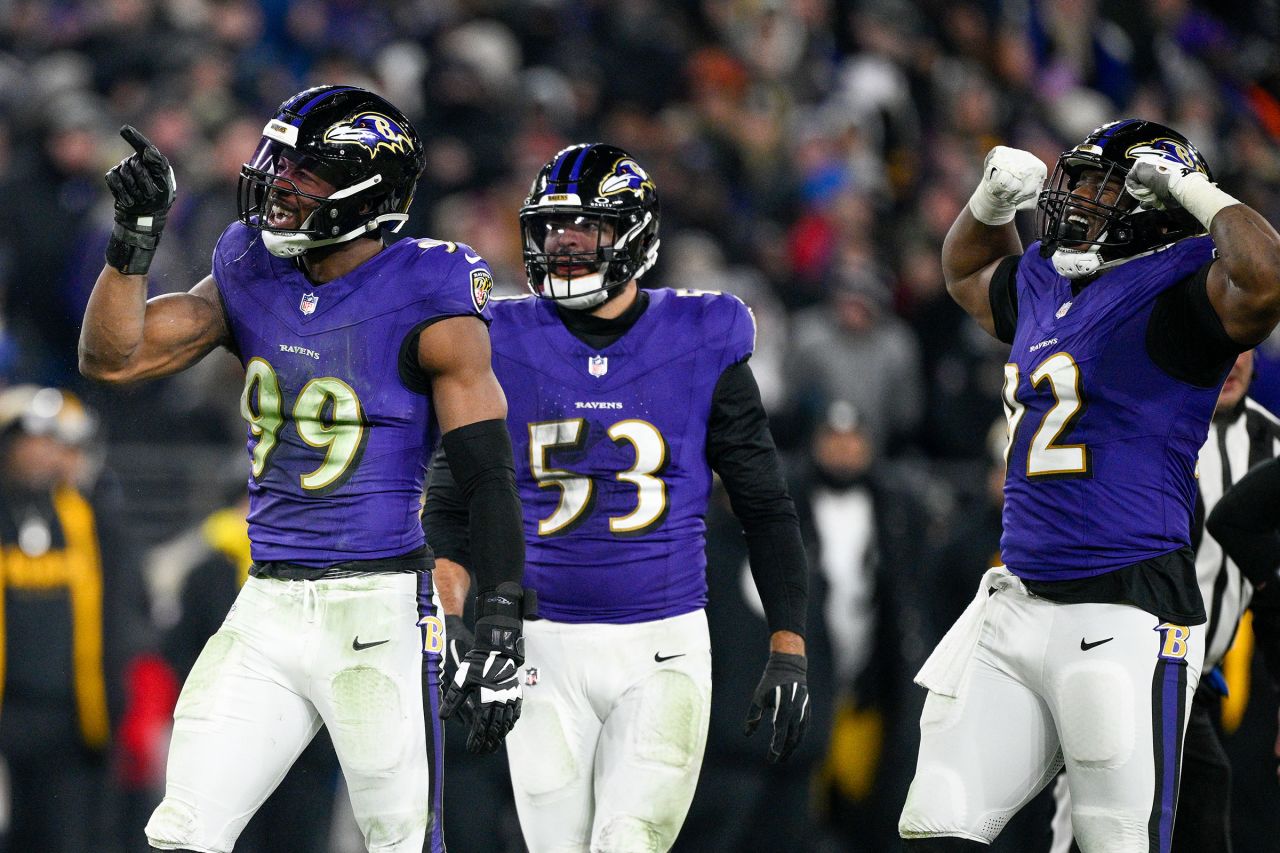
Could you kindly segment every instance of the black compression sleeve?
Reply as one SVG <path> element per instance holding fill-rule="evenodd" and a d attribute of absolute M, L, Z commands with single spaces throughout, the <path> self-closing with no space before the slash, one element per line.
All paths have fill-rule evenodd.
<path fill-rule="evenodd" d="M 735 514 L 744 529 L 753 578 L 762 600 L 770 632 L 788 630 L 804 636 L 808 587 L 807 564 L 795 508 L 784 481 L 765 412 L 754 377 L 746 361 L 727 367 L 716 384 L 708 427 L 707 454 L 711 467 L 721 476 Z"/>
<path fill-rule="evenodd" d="M 1280 562 L 1280 459 L 1272 459 L 1255 467 L 1236 483 L 1217 503 L 1207 519 L 1206 528 L 1241 569 L 1242 573 L 1256 586 L 1277 582 L 1277 568 Z"/>
<path fill-rule="evenodd" d="M 470 568 L 475 575 L 479 592 L 490 590 L 507 581 L 522 582 L 525 549 L 521 507 L 515 483 L 513 453 L 505 421 L 495 419 L 473 423 L 447 432 L 442 439 L 450 470 L 467 507 L 471 562 Z"/>
<path fill-rule="evenodd" d="M 996 267 L 989 286 L 989 300 L 993 317 L 996 336 L 1002 342 L 1011 344 L 1015 335 L 1018 308 L 1016 282 L 1016 274 L 1021 256 L 1013 255 L 1003 259 Z"/>
<path fill-rule="evenodd" d="M 465 498 L 455 479 L 444 450 L 440 448 L 432 459 L 429 480 L 422 517 L 423 528 L 428 544 L 436 556 L 450 560 L 464 567 L 470 567 L 469 509 Z"/>

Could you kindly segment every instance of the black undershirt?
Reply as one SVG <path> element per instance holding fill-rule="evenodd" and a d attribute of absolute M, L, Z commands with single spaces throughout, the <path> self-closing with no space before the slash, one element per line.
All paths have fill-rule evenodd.
<path fill-rule="evenodd" d="M 1161 293 L 1156 299 L 1148 323 L 1145 349 L 1155 364 L 1173 378 L 1203 388 L 1219 386 L 1237 355 L 1246 348 L 1231 340 L 1207 297 L 1207 278 L 1212 261 Z M 1167 621 L 1190 626 L 1208 621 L 1198 586 L 1192 548 L 1186 547 L 1092 578 L 1057 581 L 1023 581 L 1033 594 L 1062 603 L 1095 603 L 1128 602 Z M 997 338 L 1011 345 L 1016 328 L 1017 304 L 1016 273 L 1021 256 L 1009 256 L 999 263 L 990 282 L 989 297 Z M 1077 293 L 1097 279 L 1092 279 L 1072 288 Z"/>
<path fill-rule="evenodd" d="M 752 574 L 759 588 L 770 631 L 789 630 L 804 636 L 808 571 L 797 515 L 783 478 L 765 410 L 752 372 L 745 359 L 723 370 L 714 389 L 706 441 L 708 463 L 722 480 L 736 516 L 744 528 Z M 439 453 L 434 460 L 422 522 L 435 555 L 468 566 L 469 554 L 468 532 L 458 490 Z M 619 317 L 606 319 L 556 306 L 558 315 L 572 334 L 594 349 L 603 350 L 627 333 L 649 306 L 649 295 L 641 289 L 634 303 Z"/>

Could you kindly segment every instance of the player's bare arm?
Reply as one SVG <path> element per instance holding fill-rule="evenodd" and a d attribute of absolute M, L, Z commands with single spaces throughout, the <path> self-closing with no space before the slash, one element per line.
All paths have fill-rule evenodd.
<path fill-rule="evenodd" d="M 492 371 L 489 336 L 483 321 L 475 317 L 461 316 L 442 320 L 427 327 L 419 336 L 418 353 L 419 366 L 432 379 L 432 398 L 440 428 L 443 433 L 480 421 L 505 418 L 507 409 L 503 391 Z"/>
<path fill-rule="evenodd" d="M 228 339 L 227 325 L 212 277 L 207 277 L 187 293 L 162 296 L 147 302 L 147 275 L 176 192 L 176 181 L 168 161 L 142 133 L 127 125 L 120 134 L 135 150 L 107 173 L 105 180 L 114 198 L 114 225 L 106 252 L 106 261 L 88 301 L 79 344 L 79 367 L 84 376 L 104 382 L 122 383 L 168 375 L 182 370 Z"/>
<path fill-rule="evenodd" d="M 465 608 L 465 600 L 470 588 L 470 575 L 464 567 L 450 559 L 442 557 L 436 557 L 432 576 L 434 587 L 441 600 L 441 605 L 446 616 L 461 616 Z"/>
<path fill-rule="evenodd" d="M 1219 261 L 1211 267 L 1207 284 L 1209 297 L 1228 335 L 1240 345 L 1255 346 L 1267 338 L 1280 320 L 1280 234 L 1256 211 L 1242 203 L 1221 210 L 1213 219 L 1210 232 L 1220 255 Z"/>
<path fill-rule="evenodd" d="M 1047 174 L 1045 164 L 1028 152 L 997 145 L 986 157 L 981 180 L 969 202 L 961 211 L 945 238 L 942 250 L 942 265 L 947 289 L 952 298 L 990 334 L 995 335 L 995 324 L 989 297 L 991 278 L 1000 262 L 1008 256 L 1022 254 L 1023 248 L 1013 221 L 1016 211 L 1033 205 Z"/>
<path fill-rule="evenodd" d="M 126 383 L 179 373 L 230 339 L 227 325 L 212 276 L 206 277 L 187 293 L 162 295 L 147 301 L 145 276 L 125 275 L 111 266 L 104 266 L 88 301 L 79 343 L 79 369 L 87 378 L 110 383 Z"/>
<path fill-rule="evenodd" d="M 1210 269 L 1207 284 L 1209 299 L 1229 336 L 1241 346 L 1254 346 L 1266 338 L 1280 319 L 1280 235 L 1259 213 L 1216 187 L 1205 173 L 1156 155 L 1143 155 L 1138 158 L 1127 178 L 1126 187 L 1143 208 L 1163 210 L 1181 207 L 1194 216 L 1209 232 L 1218 251 L 1219 259 Z"/>

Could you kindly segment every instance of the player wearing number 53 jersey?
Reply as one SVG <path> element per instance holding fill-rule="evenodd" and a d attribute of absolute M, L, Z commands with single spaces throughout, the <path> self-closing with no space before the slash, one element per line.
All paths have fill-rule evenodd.
<path fill-rule="evenodd" d="M 523 546 L 503 394 L 490 368 L 487 303 L 492 281 L 487 265 L 466 246 L 435 240 L 384 241 L 383 227 L 403 224 L 423 162 L 423 146 L 406 118 L 383 98 L 352 86 L 324 86 L 299 93 L 282 103 L 240 179 L 240 219 L 225 231 L 214 252 L 212 274 L 187 293 L 146 300 L 146 274 L 177 185 L 161 153 L 132 127 L 122 132 L 136 151 L 106 176 L 116 202 L 116 227 L 87 309 L 81 341 L 81 370 L 102 381 L 127 382 L 175 373 L 222 345 L 237 354 L 246 368 L 241 405 L 249 430 L 251 577 L 192 669 L 176 708 L 165 797 L 146 827 L 152 849 L 224 853 L 322 724 L 329 728 L 366 846 L 377 853 L 442 852 L 439 666 L 445 638 L 431 576 L 432 559 L 417 518 L 428 458 L 440 434 L 474 514 L 490 534 L 475 560 L 479 581 L 477 642 L 465 677 L 443 698 L 446 708 L 470 698 L 473 719 L 499 740 L 518 716 Z"/>
<path fill-rule="evenodd" d="M 1084 853 L 1168 852 L 1177 799 L 1183 733 L 1204 654 L 1204 613 L 1190 547 L 1196 456 L 1206 436 L 1219 388 L 1238 353 L 1264 339 L 1280 317 L 1280 236 L 1255 212 L 1215 187 L 1201 154 L 1178 132 L 1150 121 L 1126 120 L 1102 126 L 1062 157 L 1043 191 L 1046 167 L 1027 152 L 997 146 L 986 159 L 981 183 L 944 242 L 943 261 L 949 293 L 989 332 L 1012 346 L 1003 392 L 1010 433 L 1000 566 L 987 573 L 972 603 L 916 677 L 930 692 L 921 716 L 920 760 L 898 827 L 909 851 L 960 851 L 991 843 L 1010 817 L 1065 765 L 1076 837 Z M 1041 239 L 1024 253 L 1012 223 L 1015 211 L 1039 199 Z"/>
<path fill-rule="evenodd" d="M 772 633 L 768 663 L 748 714 L 748 733 L 766 713 L 773 723 L 770 760 L 783 760 L 800 740 L 808 714 L 803 632 L 807 590 L 805 560 L 793 505 L 782 482 L 765 415 L 747 362 L 754 344 L 754 323 L 746 306 L 732 295 L 638 287 L 636 279 L 656 261 L 659 210 L 653 181 L 633 157 L 609 145 L 567 147 L 541 169 L 521 213 L 527 271 L 535 296 L 494 302 L 494 369 L 507 392 L 527 548 L 526 583 L 538 593 L 540 619 L 528 623 L 523 720 L 506 742 L 524 840 L 533 852 L 669 850 L 689 808 L 699 773 L 710 711 L 710 645 L 707 633 L 704 522 L 714 469 L 721 476 L 747 534 L 751 563 Z M 464 567 L 485 532 L 468 523 L 447 468 L 433 469 L 424 522 L 439 554 Z M 450 618 L 450 646 L 463 633 Z"/>

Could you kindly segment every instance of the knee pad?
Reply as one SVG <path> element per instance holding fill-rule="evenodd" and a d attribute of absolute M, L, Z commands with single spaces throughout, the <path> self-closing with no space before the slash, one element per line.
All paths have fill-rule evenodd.
<path fill-rule="evenodd" d="M 197 843 L 198 822 L 194 809 L 188 804 L 166 797 L 152 815 L 145 828 L 145 835 L 152 850 L 167 851 L 183 851 L 191 848 L 174 845 L 193 844 Z"/>
<path fill-rule="evenodd" d="M 601 829 L 598 837 L 593 839 L 590 849 L 592 853 L 661 853 L 667 849 L 674 838 L 664 840 L 663 834 L 658 827 L 651 823 L 637 818 L 626 816 L 616 816 L 607 821 Z"/>
<path fill-rule="evenodd" d="M 391 678 L 374 667 L 360 666 L 342 670 L 335 675 L 331 683 L 334 719 L 326 722 L 332 727 L 335 743 L 341 739 L 344 767 L 362 774 L 374 774 L 391 771 L 396 765 L 403 748 L 402 740 L 395 734 L 401 730 L 402 710 L 400 691 Z"/>
<path fill-rule="evenodd" d="M 1072 813 L 1072 826 L 1076 842 L 1083 853 L 1145 853 L 1149 850 L 1148 831 L 1149 814 L 1128 813 L 1117 810 L 1074 807 Z"/>
<path fill-rule="evenodd" d="M 920 766 L 911 784 L 898 825 L 900 835 L 929 835 L 956 830 L 967 824 L 968 802 L 963 778 L 948 767 L 932 764 Z"/>
<path fill-rule="evenodd" d="M 684 672 L 663 669 L 645 680 L 634 741 L 637 757 L 643 760 L 678 768 L 688 768 L 701 758 L 705 716 L 705 701 L 702 692 L 692 678 Z"/>
<path fill-rule="evenodd" d="M 552 704 L 526 702 L 517 725 L 508 738 L 508 751 L 524 751 L 528 744 L 537 744 L 537 760 L 522 761 L 518 777 L 512 777 L 523 792 L 535 798 L 565 789 L 580 775 L 580 769 L 566 737 L 559 716 Z M 517 765 L 513 759 L 513 768 Z"/>
<path fill-rule="evenodd" d="M 219 631 L 209 639 L 184 682 L 174 713 L 174 719 L 206 720 L 214 716 L 219 701 L 230 701 L 219 696 L 217 688 L 218 676 L 226 666 L 233 664 L 244 651 L 236 634 L 226 631 Z"/>
<path fill-rule="evenodd" d="M 1135 706 L 1133 685 L 1124 669 L 1110 661 L 1097 661 L 1066 668 L 1058 684 L 1057 722 L 1063 752 L 1072 761 L 1084 767 L 1109 768 L 1125 763 L 1134 750 Z"/>

